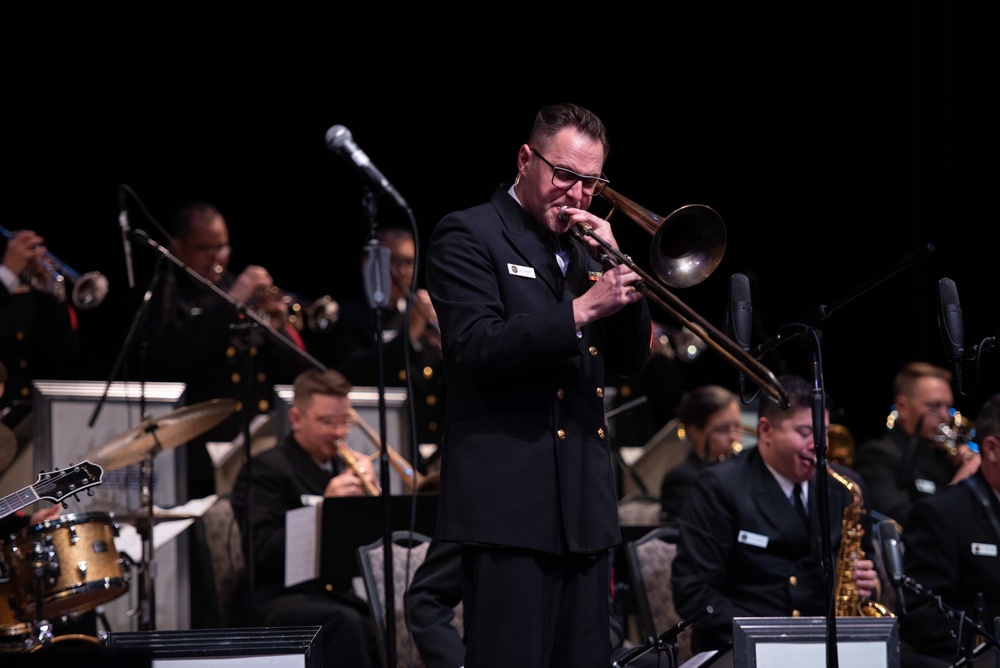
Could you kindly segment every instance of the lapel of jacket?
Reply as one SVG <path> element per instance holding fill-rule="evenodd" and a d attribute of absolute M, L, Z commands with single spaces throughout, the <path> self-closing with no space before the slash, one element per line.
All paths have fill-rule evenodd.
<path fill-rule="evenodd" d="M 554 255 L 545 242 L 538 224 L 530 216 L 508 193 L 502 185 L 493 195 L 492 202 L 504 225 L 503 234 L 512 247 L 524 260 L 526 264 L 534 269 L 538 279 L 543 281 L 558 297 L 562 296 L 563 277 Z"/>
<path fill-rule="evenodd" d="M 289 435 L 289 440 L 284 444 L 288 453 L 288 457 L 297 478 L 303 485 L 308 493 L 322 495 L 331 476 L 316 464 L 308 453 L 299 446 L 292 435 Z"/>
<path fill-rule="evenodd" d="M 753 459 L 750 463 L 753 471 L 752 480 L 752 495 L 759 512 L 790 542 L 799 542 L 808 539 L 808 532 L 797 515 L 789 500 L 783 493 L 780 486 L 765 465 L 763 459 L 758 453 L 754 453 Z"/>

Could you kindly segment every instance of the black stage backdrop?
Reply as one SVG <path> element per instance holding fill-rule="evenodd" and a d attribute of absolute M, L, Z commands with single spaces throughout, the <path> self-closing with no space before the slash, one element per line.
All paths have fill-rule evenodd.
<path fill-rule="evenodd" d="M 234 248 L 232 269 L 254 262 L 268 268 L 280 286 L 310 300 L 328 293 L 340 300 L 360 290 L 359 255 L 369 232 L 358 174 L 325 147 L 325 130 L 341 123 L 412 206 L 423 243 L 444 213 L 478 203 L 515 175 L 515 154 L 539 105 L 572 100 L 597 111 L 609 128 L 613 148 L 605 169 L 621 194 L 662 215 L 691 202 L 711 205 L 725 218 L 730 244 L 720 268 L 702 284 L 674 294 L 721 327 L 730 275 L 741 271 L 751 278 L 757 346 L 798 316 L 841 301 L 930 242 L 938 249 L 931 256 L 838 309 L 822 328 L 826 388 L 858 439 L 878 432 L 891 404 L 891 377 L 903 362 L 919 359 L 947 365 L 936 321 L 938 279 L 955 280 L 964 309 L 967 346 L 996 331 L 1000 320 L 996 288 L 997 105 L 995 4 L 918 2 L 851 8 L 795 5 L 761 8 L 761 3 L 663 3 L 641 10 L 612 5 L 537 7 L 355 9 L 268 5 L 40 6 L 2 10 L 4 92 L 2 226 L 37 230 L 60 259 L 80 273 L 98 269 L 111 280 L 111 296 L 99 309 L 79 314 L 87 351 L 66 377 L 105 379 L 133 316 L 117 219 L 119 184 L 133 189 L 151 216 L 165 226 L 175 208 L 190 200 L 210 200 L 226 215 Z M 682 370 L 684 387 L 712 381 L 735 388 L 737 371 L 710 351 Z M 975 390 L 956 402 L 969 415 L 1000 386 L 1000 355 L 986 355 Z M 650 236 L 618 213 L 616 229 L 622 247 L 646 267 Z M 810 348 L 791 344 L 764 360 L 770 367 L 810 374 Z M 130 198 L 131 223 L 163 242 L 155 223 Z M 384 197 L 377 216 L 380 225 L 406 222 Z M 151 252 L 134 250 L 139 274 L 152 268 Z M 967 368 L 966 386 L 978 378 Z"/>

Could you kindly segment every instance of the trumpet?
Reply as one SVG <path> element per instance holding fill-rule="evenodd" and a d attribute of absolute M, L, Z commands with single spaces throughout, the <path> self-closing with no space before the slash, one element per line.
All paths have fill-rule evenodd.
<path fill-rule="evenodd" d="M 352 469 L 361 481 L 366 495 L 369 496 L 379 496 L 380 493 L 377 487 L 364 476 L 365 470 L 364 466 L 358 459 L 344 441 L 338 440 L 336 443 L 338 454 L 348 467 Z"/>
<path fill-rule="evenodd" d="M 34 271 L 30 277 L 30 283 L 34 289 L 51 294 L 60 301 L 66 301 L 67 285 L 71 285 L 70 297 L 74 306 L 82 311 L 98 307 L 108 295 L 108 279 L 96 270 L 81 275 L 56 257 L 50 251 L 44 251 L 41 275 Z M 15 237 L 14 233 L 0 226 L 0 233 L 9 240 Z"/>
<path fill-rule="evenodd" d="M 606 220 L 619 210 L 654 236 L 650 254 L 651 263 L 659 279 L 637 265 L 631 258 L 602 239 L 588 225 L 576 224 L 569 234 L 580 240 L 589 236 L 607 252 L 609 264 L 623 264 L 640 276 L 636 288 L 775 399 L 783 407 L 789 403 L 784 389 L 770 370 L 669 291 L 666 286 L 682 288 L 695 285 L 709 276 L 720 263 L 726 244 L 725 226 L 719 214 L 710 207 L 698 204 L 685 205 L 664 218 L 642 207 L 606 186 L 599 195 L 611 204 Z"/>
<path fill-rule="evenodd" d="M 300 332 L 307 328 L 314 333 L 322 333 L 327 331 L 335 325 L 339 318 L 339 305 L 331 296 L 326 295 L 310 303 L 293 293 L 282 289 L 272 284 L 269 288 L 260 290 L 254 299 L 251 308 L 256 311 L 261 311 L 265 302 L 270 299 L 276 298 L 286 305 L 287 311 L 286 322 Z M 264 312 L 263 316 L 271 315 Z"/>
<path fill-rule="evenodd" d="M 953 409 L 949 409 L 951 420 L 938 426 L 940 434 L 936 441 L 940 447 L 946 451 L 952 459 L 959 455 L 959 446 L 966 445 L 974 454 L 979 452 L 978 444 L 973 441 L 976 432 L 974 424 L 959 411 Z"/>

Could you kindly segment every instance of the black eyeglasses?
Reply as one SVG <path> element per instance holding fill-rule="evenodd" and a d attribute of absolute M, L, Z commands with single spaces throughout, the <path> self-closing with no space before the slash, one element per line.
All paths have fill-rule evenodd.
<path fill-rule="evenodd" d="M 582 183 L 583 193 L 590 196 L 599 195 L 609 183 L 609 179 L 602 177 L 587 176 L 579 174 L 573 171 L 562 167 L 558 167 L 550 162 L 535 149 L 529 147 L 535 154 L 553 170 L 552 180 L 552 184 L 560 189 L 569 190 L 578 182 Z"/>

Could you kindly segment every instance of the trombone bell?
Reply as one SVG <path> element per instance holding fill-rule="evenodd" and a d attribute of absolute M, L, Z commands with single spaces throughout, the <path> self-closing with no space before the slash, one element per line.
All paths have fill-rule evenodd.
<path fill-rule="evenodd" d="M 690 287 L 699 283 L 709 276 L 718 266 L 725 252 L 727 239 L 725 225 L 720 215 L 713 209 L 705 205 L 693 204 L 682 206 L 664 218 L 644 208 L 607 186 L 599 195 L 613 206 L 608 218 L 618 209 L 654 236 L 650 251 L 650 263 L 657 276 L 671 287 L 680 288 Z"/>

